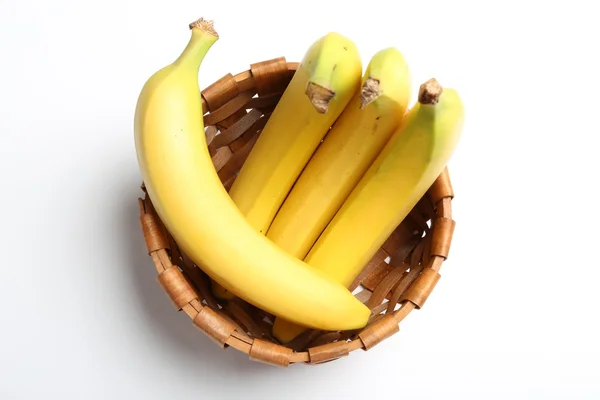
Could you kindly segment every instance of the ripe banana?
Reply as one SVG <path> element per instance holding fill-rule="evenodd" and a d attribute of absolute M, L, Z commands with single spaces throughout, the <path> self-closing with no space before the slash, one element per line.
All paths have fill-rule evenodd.
<path fill-rule="evenodd" d="M 284 250 L 303 260 L 313 244 L 381 150 L 394 131 L 402 121 L 409 104 L 412 88 L 409 68 L 404 57 L 396 48 L 391 47 L 381 50 L 373 55 L 362 79 L 362 89 L 356 93 L 303 171 L 280 209 L 267 233 L 267 237 Z M 274 336 L 285 343 L 306 329 L 276 317 L 273 329 Z"/>
<path fill-rule="evenodd" d="M 218 283 L 212 279 L 210 279 L 211 289 L 213 294 L 218 298 L 222 300 L 232 300 L 236 297 L 234 295 Z"/>
<path fill-rule="evenodd" d="M 319 329 L 336 330 L 358 329 L 366 325 L 370 312 L 348 289 L 280 249 L 248 223 L 229 196 L 219 179 L 211 159 L 205 139 L 198 74 L 202 61 L 218 37 L 211 22 L 200 19 L 190 25 L 191 37 L 185 49 L 175 61 L 152 75 L 142 88 L 135 111 L 134 126 L 135 145 L 140 170 L 148 194 L 159 216 L 183 252 L 198 265 L 203 265 L 207 274 L 233 294 L 266 311 L 297 323 Z"/>
<path fill-rule="evenodd" d="M 411 93 L 411 83 L 408 66 L 402 54 L 396 48 L 387 48 L 376 53 L 372 58 L 362 79 L 362 90 L 357 91 L 303 171 L 279 210 L 266 235 L 280 247 L 300 259 L 304 258 L 322 231 L 378 154 L 401 121 L 407 109 Z"/>
<path fill-rule="evenodd" d="M 362 71 L 360 55 L 354 43 L 338 33 L 332 32 L 320 38 L 309 47 L 289 84 L 240 171 L 229 192 L 230 196 L 253 227 L 258 231 L 265 235 L 277 212 L 294 183 L 323 138 L 360 86 Z"/>
<path fill-rule="evenodd" d="M 348 287 L 392 232 L 409 213 L 443 170 L 455 149 L 461 135 L 464 116 L 464 105 L 455 89 L 443 89 L 435 79 L 431 79 L 420 86 L 418 103 L 410 110 L 399 127 L 318 239 L 304 261 L 314 268 L 324 272 L 332 279 Z M 280 320 L 276 331 L 282 341 L 288 341 L 302 332 L 302 328 Z"/>

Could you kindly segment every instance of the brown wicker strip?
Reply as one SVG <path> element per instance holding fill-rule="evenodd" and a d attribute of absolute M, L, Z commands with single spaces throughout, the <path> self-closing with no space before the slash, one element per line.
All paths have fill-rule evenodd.
<path fill-rule="evenodd" d="M 367 264 L 366 266 L 357 277 L 350 287 L 350 291 L 355 289 L 362 283 L 364 286 L 366 280 L 372 280 L 377 279 L 372 275 L 384 273 L 386 274 L 390 271 L 384 272 L 380 272 L 385 268 L 384 264 L 386 259 L 389 255 L 383 248 L 380 248 Z M 372 288 L 375 285 L 370 285 L 366 287 Z"/>
<path fill-rule="evenodd" d="M 401 298 L 401 301 L 407 300 L 413 303 L 418 310 L 422 307 L 436 285 L 440 278 L 440 274 L 436 271 L 430 268 L 425 268 L 409 287 Z"/>
<path fill-rule="evenodd" d="M 447 258 L 449 252 L 455 225 L 455 221 L 449 218 L 442 217 L 438 217 L 434 219 L 430 254 L 442 257 Z"/>
<path fill-rule="evenodd" d="M 402 295 L 419 275 L 423 269 L 423 265 L 419 265 L 410 269 L 410 271 L 404 273 L 400 281 L 393 290 L 392 294 L 390 295 L 388 304 L 386 310 L 387 313 L 392 313 L 397 303 L 399 303 Z"/>
<path fill-rule="evenodd" d="M 261 96 L 267 95 L 283 91 L 289 81 L 288 77 L 289 75 L 286 61 L 284 57 L 280 57 L 270 60 L 251 64 L 250 70 L 254 78 L 257 91 L 260 97 Z"/>
<path fill-rule="evenodd" d="M 162 226 L 158 220 L 149 214 L 144 214 L 141 218 L 142 229 L 144 233 L 145 242 L 149 253 L 159 250 L 168 248 L 169 244 L 167 239 L 163 232 Z"/>
<path fill-rule="evenodd" d="M 226 343 L 236 329 L 236 326 L 219 315 L 211 309 L 207 307 L 202 307 L 202 308 L 193 319 L 193 323 L 197 327 L 222 348 L 226 347 Z"/>
<path fill-rule="evenodd" d="M 310 362 L 311 364 L 315 364 L 322 363 L 334 360 L 349 355 L 348 343 L 345 341 L 338 341 L 314 347 L 309 348 L 308 351 Z"/>
<path fill-rule="evenodd" d="M 293 350 L 282 346 L 259 339 L 254 339 L 249 355 L 252 360 L 276 366 L 287 367 L 290 363 Z"/>
<path fill-rule="evenodd" d="M 403 264 L 403 267 L 398 267 L 392 268 L 388 274 L 384 277 L 378 285 L 373 293 L 370 297 L 366 305 L 371 309 L 381 304 L 386 298 L 390 292 L 398 283 L 402 277 L 404 273 L 409 266 L 408 264 Z"/>
<path fill-rule="evenodd" d="M 222 147 L 217 150 L 216 151 L 212 158 L 216 170 L 219 171 L 224 167 L 233 156 L 233 154 L 229 148 L 230 147 Z M 218 135 L 217 138 L 219 137 Z"/>
<path fill-rule="evenodd" d="M 249 92 L 244 92 L 222 107 L 224 113 L 232 111 L 234 113 L 219 121 L 214 125 L 218 128 L 221 133 L 227 129 L 232 127 L 236 123 L 243 117 L 247 114 L 247 110 L 243 106 L 235 111 L 233 111 L 235 107 L 233 106 L 237 106 L 239 101 L 241 103 L 255 93 Z M 226 111 L 228 107 L 232 107 L 230 111 Z"/>
<path fill-rule="evenodd" d="M 217 149 L 223 146 L 226 146 L 233 141 L 238 138 L 255 124 L 262 117 L 263 113 L 258 110 L 254 109 L 251 111 L 234 124 L 228 129 L 224 131 L 213 140 L 210 146 Z"/>
<path fill-rule="evenodd" d="M 185 278 L 179 268 L 175 266 L 171 266 L 158 275 L 158 281 L 169 296 L 178 310 L 181 310 L 183 306 L 192 300 L 198 297 L 192 287 Z"/>
<path fill-rule="evenodd" d="M 240 151 L 245 148 L 250 143 L 254 143 L 254 140 L 258 137 L 258 133 L 263 129 L 269 118 L 271 114 L 263 114 L 258 121 L 257 121 L 251 126 L 241 135 L 228 144 L 228 146 L 236 155 L 241 154 Z M 241 164 L 245 159 L 245 157 L 240 160 Z"/>
<path fill-rule="evenodd" d="M 395 318 L 391 315 L 386 315 L 378 321 L 365 327 L 358 335 L 363 344 L 364 350 L 369 350 L 382 341 L 399 331 L 399 327 Z"/>
<path fill-rule="evenodd" d="M 270 109 L 274 108 L 276 104 L 277 104 L 281 97 L 281 93 L 273 93 L 273 94 L 256 97 L 252 98 L 246 105 L 247 108 L 261 110 Z"/>
<path fill-rule="evenodd" d="M 210 114 L 205 117 L 205 123 L 207 126 L 216 124 L 219 125 L 227 125 L 224 121 L 228 118 L 240 111 L 246 111 L 241 109 L 253 96 L 256 93 L 253 91 L 246 91 L 239 94 L 235 97 Z"/>
<path fill-rule="evenodd" d="M 268 336 L 268 332 L 264 332 L 262 328 L 263 326 L 258 319 L 255 320 L 251 314 L 243 307 L 239 305 L 240 300 L 236 298 L 236 301 L 229 301 L 224 304 L 224 308 L 233 319 L 243 328 L 245 332 L 256 338 L 261 338 Z"/>
<path fill-rule="evenodd" d="M 237 80 L 229 73 L 224 76 L 206 88 L 202 92 L 202 96 L 210 110 L 216 110 L 238 95 L 240 91 Z"/>

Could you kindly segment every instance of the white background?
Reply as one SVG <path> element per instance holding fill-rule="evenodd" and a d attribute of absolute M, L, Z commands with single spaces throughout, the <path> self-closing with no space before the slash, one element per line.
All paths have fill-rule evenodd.
<path fill-rule="evenodd" d="M 364 399 L 600 399 L 600 295 L 598 163 L 600 100 L 598 45 L 600 30 L 592 2 L 423 2 L 330 2 L 132 1 L 2 1 L 0 8 L 0 271 L 0 399 L 324 399 L 333 398 Z M 368 352 L 359 351 L 335 362 L 316 367 L 297 365 L 281 370 L 252 362 L 234 349 L 220 350 L 195 328 L 183 313 L 176 313 L 156 281 L 156 272 L 145 251 L 138 220 L 139 175 L 133 143 L 132 117 L 139 90 L 149 75 L 176 58 L 189 39 L 188 23 L 201 16 L 214 20 L 221 37 L 205 60 L 199 77 L 202 89 L 226 73 L 245 71 L 250 63 L 280 56 L 298 62 L 311 42 L 328 31 L 337 30 L 356 41 L 365 62 L 378 49 L 396 45 L 410 61 L 415 86 L 432 76 L 461 92 L 468 114 L 462 140 L 450 164 L 457 226 L 451 252 L 440 281 L 425 307 L 402 322 L 400 332 Z"/>

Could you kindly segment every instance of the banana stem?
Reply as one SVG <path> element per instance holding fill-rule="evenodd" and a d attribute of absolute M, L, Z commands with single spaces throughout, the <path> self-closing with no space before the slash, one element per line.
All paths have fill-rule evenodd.
<path fill-rule="evenodd" d="M 434 105 L 438 103 L 441 93 L 442 95 L 443 88 L 435 78 L 432 78 L 420 85 L 418 99 L 419 103 L 426 105 Z"/>
<path fill-rule="evenodd" d="M 189 27 L 191 31 L 191 36 L 186 47 L 174 63 L 176 65 L 185 70 L 191 74 L 197 74 L 203 60 L 208 51 L 217 40 L 219 40 L 219 37 L 213 26 L 213 21 L 207 20 L 201 18 L 189 24 Z"/>
<path fill-rule="evenodd" d="M 379 80 L 369 77 L 365 82 L 362 88 L 361 92 L 360 101 L 361 99 L 360 109 L 364 109 L 366 106 L 380 97 L 381 93 L 379 86 Z"/>
<path fill-rule="evenodd" d="M 313 82 L 308 82 L 305 93 L 309 98 L 311 103 L 317 111 L 322 114 L 326 114 L 328 110 L 329 103 L 334 96 L 335 96 L 335 92 L 320 85 Z"/>
<path fill-rule="evenodd" d="M 218 38 L 218 34 L 214 28 L 214 21 L 210 20 L 206 20 L 202 17 L 197 20 L 189 24 L 189 26 L 190 30 L 195 29 L 193 28 L 199 29 L 212 35 Z"/>

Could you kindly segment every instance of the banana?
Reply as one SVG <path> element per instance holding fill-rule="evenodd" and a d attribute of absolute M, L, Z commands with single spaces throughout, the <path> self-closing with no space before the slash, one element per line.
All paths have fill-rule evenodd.
<path fill-rule="evenodd" d="M 211 288 L 214 295 L 218 298 L 222 300 L 232 300 L 236 297 L 234 295 L 214 280 L 210 279 Z"/>
<path fill-rule="evenodd" d="M 304 261 L 346 287 L 350 286 L 356 277 L 392 232 L 409 213 L 443 170 L 455 150 L 461 135 L 464 118 L 464 105 L 455 89 L 443 89 L 435 79 L 431 79 L 420 86 L 418 103 L 410 110 L 401 124 L 317 240 Z M 279 319 L 274 332 L 281 341 L 288 342 L 304 329 Z"/>
<path fill-rule="evenodd" d="M 267 233 L 267 237 L 284 250 L 298 258 L 303 260 L 318 237 L 373 161 L 402 120 L 408 107 L 412 89 L 409 67 L 404 57 L 396 48 L 391 47 L 379 51 L 373 55 L 362 79 L 362 90 L 357 91 L 303 171 L 277 214 Z M 286 342 L 304 330 L 304 328 L 276 317 L 273 329 L 274 336 L 281 341 Z"/>
<path fill-rule="evenodd" d="M 376 53 L 371 59 L 362 80 L 362 90 L 357 91 L 305 168 L 278 212 L 266 235 L 280 247 L 298 258 L 303 259 L 322 231 L 378 154 L 401 121 L 407 109 L 411 93 L 411 82 L 408 66 L 402 54 L 396 48 L 386 48 Z"/>
<path fill-rule="evenodd" d="M 230 196 L 253 227 L 265 235 L 277 212 L 297 178 L 331 126 L 341 113 L 360 86 L 362 71 L 360 55 L 354 43 L 347 38 L 335 32 L 330 32 L 313 43 L 306 52 L 298 68 L 241 169 L 229 192 Z"/>
<path fill-rule="evenodd" d="M 266 311 L 296 323 L 320 329 L 335 330 L 358 329 L 365 326 L 371 311 L 351 294 L 348 289 L 279 248 L 250 225 L 229 196 L 218 177 L 210 156 L 205 138 L 198 75 L 202 61 L 218 38 L 211 22 L 200 19 L 190 24 L 191 36 L 186 47 L 175 61 L 153 74 L 143 86 L 135 109 L 134 128 L 135 145 L 140 171 L 148 194 L 159 216 L 183 252 L 198 265 L 202 265 L 209 276 L 233 294 Z"/>

